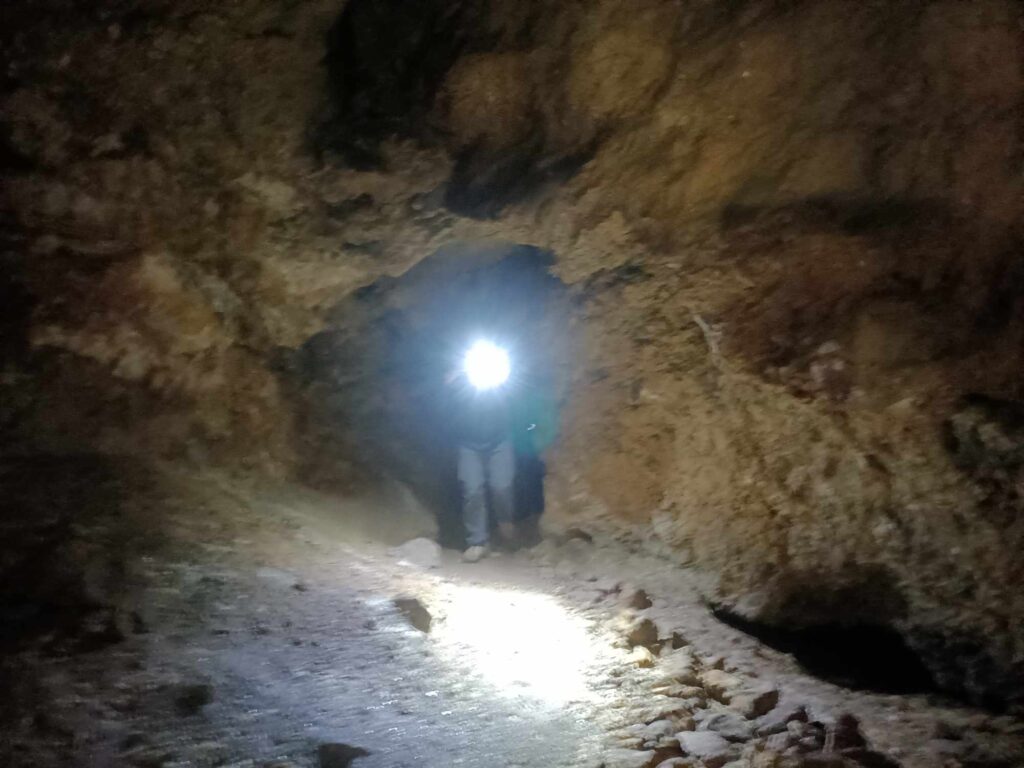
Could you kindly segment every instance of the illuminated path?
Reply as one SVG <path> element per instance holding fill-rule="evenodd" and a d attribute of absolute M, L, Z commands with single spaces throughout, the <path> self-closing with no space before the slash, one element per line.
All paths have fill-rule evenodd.
<path fill-rule="evenodd" d="M 143 560 L 135 573 L 148 630 L 94 653 L 43 660 L 39 672 L 44 690 L 54 697 L 53 718 L 90 737 L 65 746 L 46 744 L 26 765 L 232 766 L 319 766 L 319 745 L 342 742 L 370 752 L 353 763 L 356 768 L 423 768 L 429 766 L 596 766 L 601 730 L 596 724 L 601 701 L 616 694 L 607 684 L 610 643 L 585 619 L 549 593 L 470 581 L 478 576 L 529 567 L 493 559 L 476 570 L 459 562 L 430 573 L 401 565 L 384 546 L 347 541 L 324 509 L 302 515 L 281 504 L 243 503 L 216 495 L 172 503 L 160 516 L 171 541 Z M 412 628 L 391 602 L 397 595 L 419 595 L 431 608 L 435 620 L 429 635 Z M 189 710 L 180 699 L 190 689 L 212 699 Z"/>
<path fill-rule="evenodd" d="M 802 706 L 826 723 L 852 713 L 875 748 L 900 757 L 902 768 L 935 767 L 935 726 L 973 713 L 917 697 L 849 691 L 809 677 L 789 658 L 714 620 L 695 595 L 698 575 L 643 555 L 573 542 L 542 557 L 501 557 L 468 566 L 448 552 L 441 568 L 427 571 L 402 564 L 386 546 L 360 538 L 351 527 L 351 509 L 337 509 L 337 501 L 290 489 L 267 492 L 180 474 L 160 498 L 141 500 L 118 521 L 126 530 L 142 522 L 145 544 L 124 545 L 137 555 L 123 575 L 142 620 L 120 640 L 86 652 L 21 654 L 16 664 L 28 687 L 15 688 L 14 700 L 25 713 L 17 730 L 0 739 L 4 766 L 130 766 L 134 768 L 342 768 L 348 761 L 320 761 L 323 745 L 349 745 L 353 768 L 598 768 L 643 768 L 661 763 L 661 754 L 635 735 L 671 710 L 673 730 L 692 718 L 728 716 L 728 709 L 715 702 L 707 673 L 726 667 L 739 684 L 778 686 L 786 712 Z M 608 587 L 625 581 L 645 588 L 655 600 L 643 613 L 669 638 L 678 632 L 683 646 L 640 668 L 624 644 L 620 617 L 631 590 Z M 433 616 L 429 634 L 414 628 L 392 601 L 400 596 L 420 599 Z M 766 737 L 732 733 L 730 753 L 767 748 Z M 703 689 L 678 684 L 678 658 L 689 654 Z M 1013 731 L 994 746 L 1013 755 L 1024 751 L 1024 741 Z"/>

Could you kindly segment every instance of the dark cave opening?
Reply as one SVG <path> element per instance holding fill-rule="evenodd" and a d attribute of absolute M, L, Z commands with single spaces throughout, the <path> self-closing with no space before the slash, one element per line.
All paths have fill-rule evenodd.
<path fill-rule="evenodd" d="M 939 694 L 940 688 L 920 658 L 894 629 L 880 625 L 858 624 L 853 625 L 825 624 L 805 628 L 777 627 L 746 619 L 724 608 L 716 607 L 711 611 L 715 618 L 727 625 L 755 638 L 774 649 L 791 655 L 805 672 L 828 682 L 849 689 L 896 695 Z"/>
<path fill-rule="evenodd" d="M 518 469 L 515 482 L 516 515 L 531 529 L 543 508 L 544 460 L 533 444 L 531 409 L 543 406 L 556 410 L 565 384 L 570 350 L 565 286 L 548 272 L 554 258 L 548 251 L 521 244 L 457 243 L 442 249 L 399 278 L 387 278 L 365 288 L 336 307 L 330 328 L 309 340 L 302 351 L 301 372 L 305 421 L 317 447 L 307 455 L 307 474 L 320 485 L 331 477 L 335 457 L 357 456 L 366 471 L 404 483 L 437 517 L 441 544 L 461 549 L 463 536 L 455 461 L 457 442 L 445 380 L 473 338 L 494 336 L 507 346 L 515 368 L 507 391 L 513 406 L 512 430 Z"/>

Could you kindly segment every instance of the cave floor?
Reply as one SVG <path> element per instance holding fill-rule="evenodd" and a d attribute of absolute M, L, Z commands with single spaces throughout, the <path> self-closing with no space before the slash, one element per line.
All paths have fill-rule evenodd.
<path fill-rule="evenodd" d="M 838 757 L 833 724 L 841 714 L 854 714 L 870 745 L 857 745 L 865 765 L 1012 765 L 1021 748 L 1019 723 L 925 695 L 888 695 L 851 691 L 809 677 L 788 657 L 714 620 L 696 597 L 695 576 L 656 558 L 577 540 L 467 565 L 447 551 L 436 569 L 409 564 L 391 547 L 355 531 L 348 521 L 368 511 L 340 509 L 325 497 L 170 471 L 138 500 L 106 507 L 77 521 L 75 551 L 114 554 L 114 577 L 101 566 L 82 566 L 116 607 L 91 631 L 50 629 L 6 657 L 3 675 L 13 695 L 4 707 L 0 758 L 8 766 L 343 766 L 352 761 L 356 768 L 451 766 L 646 766 L 680 754 L 671 737 L 640 733 L 646 723 L 671 721 L 668 731 L 713 714 L 734 730 L 726 755 L 708 759 L 709 765 L 785 749 L 784 735 L 751 734 L 775 715 L 802 707 L 823 724 L 818 744 L 812 726 L 788 752 Z M 711 687 L 666 685 L 665 662 L 631 650 L 621 637 L 644 616 L 692 655 L 698 676 L 720 666 L 748 689 L 781 691 L 781 703 L 762 719 L 736 726 L 734 710 L 709 700 Z M 417 607 L 402 611 L 395 600 L 413 597 L 431 616 L 429 631 L 417 630 Z M 639 613 L 625 606 L 641 586 L 654 604 Z"/>

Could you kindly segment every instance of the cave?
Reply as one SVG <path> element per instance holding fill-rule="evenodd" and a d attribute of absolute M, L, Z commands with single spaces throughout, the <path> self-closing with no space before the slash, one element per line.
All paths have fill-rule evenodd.
<path fill-rule="evenodd" d="M 294 374 L 305 432 L 321 431 L 302 474 L 318 486 L 340 481 L 334 468 L 347 457 L 358 456 L 366 470 L 383 478 L 399 478 L 437 518 L 441 543 L 459 548 L 464 543 L 456 469 L 457 436 L 452 429 L 454 408 L 446 377 L 459 368 L 464 351 L 478 338 L 499 340 L 516 365 L 509 387 L 514 410 L 512 431 L 516 458 L 515 518 L 533 521 L 543 510 L 543 451 L 556 438 L 558 415 L 547 417 L 552 423 L 540 447 L 531 446 L 540 410 L 556 412 L 571 368 L 572 343 L 569 322 L 570 299 L 565 286 L 548 272 L 555 256 L 532 246 L 496 241 L 471 241 L 446 244 L 398 278 L 385 278 L 360 289 L 333 308 L 326 329 L 309 338 L 295 354 Z"/>
<path fill-rule="evenodd" d="M 1013 768 L 1024 763 L 1024 217 L 1024 18 L 1019 0 L 635 0 L 235 0 L 7 0 L 0 9 L 0 680 L 0 764 L 11 766 L 374 768 L 473 766 L 648 768 Z"/>

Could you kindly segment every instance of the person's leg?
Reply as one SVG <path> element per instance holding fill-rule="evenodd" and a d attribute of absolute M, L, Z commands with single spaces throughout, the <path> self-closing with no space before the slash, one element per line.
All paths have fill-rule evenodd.
<path fill-rule="evenodd" d="M 458 454 L 458 475 L 461 491 L 463 521 L 467 536 L 467 545 L 471 547 L 487 545 L 489 536 L 486 499 L 486 490 L 483 458 L 479 452 L 466 446 L 460 446 Z"/>
<path fill-rule="evenodd" d="M 522 479 L 523 499 L 517 513 L 517 524 L 519 529 L 520 541 L 524 546 L 533 546 L 540 542 L 540 516 L 544 510 L 544 484 L 545 466 L 543 460 L 533 454 L 517 457 L 516 475 Z"/>
<path fill-rule="evenodd" d="M 497 446 L 490 455 L 488 465 L 488 477 L 494 514 L 503 535 L 513 545 L 516 539 L 514 526 L 515 500 L 515 456 L 511 441 L 506 441 Z"/>

